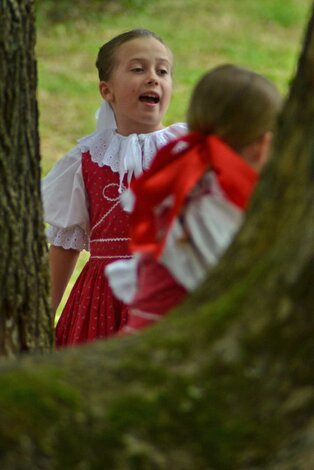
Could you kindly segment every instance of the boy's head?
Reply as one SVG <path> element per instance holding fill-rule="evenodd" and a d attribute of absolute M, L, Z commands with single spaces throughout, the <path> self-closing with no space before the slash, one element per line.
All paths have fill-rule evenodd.
<path fill-rule="evenodd" d="M 247 154 L 247 150 L 253 148 L 259 142 L 267 147 L 270 139 L 269 133 L 274 130 L 282 102 L 281 96 L 273 83 L 257 73 L 235 65 L 228 64 L 217 67 L 204 75 L 196 85 L 191 98 L 187 116 L 188 127 L 192 131 L 197 131 L 205 135 L 215 134 L 249 161 L 251 156 Z"/>

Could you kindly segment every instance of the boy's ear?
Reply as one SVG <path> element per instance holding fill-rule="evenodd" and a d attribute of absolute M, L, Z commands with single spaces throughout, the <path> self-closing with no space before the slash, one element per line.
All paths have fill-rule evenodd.
<path fill-rule="evenodd" d="M 273 134 L 272 132 L 268 131 L 260 138 L 259 149 L 259 151 L 257 157 L 258 171 L 261 171 L 268 161 L 269 160 L 270 148 L 272 140 Z"/>
<path fill-rule="evenodd" d="M 269 152 L 272 139 L 272 132 L 268 131 L 259 138 L 254 142 L 243 149 L 241 153 L 245 160 L 258 172 L 260 172 L 268 161 L 269 156 Z"/>
<path fill-rule="evenodd" d="M 110 103 L 113 101 L 113 93 L 111 87 L 109 83 L 104 81 L 100 81 L 99 84 L 99 90 L 102 97 L 104 99 Z"/>

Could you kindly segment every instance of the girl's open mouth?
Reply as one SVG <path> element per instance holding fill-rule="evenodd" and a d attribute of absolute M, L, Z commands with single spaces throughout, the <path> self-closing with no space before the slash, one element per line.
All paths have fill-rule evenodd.
<path fill-rule="evenodd" d="M 161 98 L 157 95 L 149 94 L 144 94 L 146 95 L 141 95 L 139 98 L 140 101 L 146 103 L 152 104 L 156 104 L 159 103 L 160 99 Z"/>

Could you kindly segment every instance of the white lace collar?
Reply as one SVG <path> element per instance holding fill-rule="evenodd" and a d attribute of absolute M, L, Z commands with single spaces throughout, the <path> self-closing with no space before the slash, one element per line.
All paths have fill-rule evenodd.
<path fill-rule="evenodd" d="M 83 138 L 78 141 L 79 148 L 83 152 L 89 151 L 93 162 L 97 163 L 100 166 L 109 166 L 113 172 L 118 172 L 120 180 L 120 192 L 122 192 L 122 186 L 123 178 L 127 173 L 128 183 L 133 176 L 138 177 L 144 170 L 148 168 L 157 150 L 167 143 L 171 140 L 185 133 L 187 130 L 186 124 L 182 123 L 176 123 L 164 129 L 150 133 L 144 134 L 132 134 L 128 136 L 123 136 L 117 133 L 115 130 L 109 129 L 97 131 L 90 135 Z"/>

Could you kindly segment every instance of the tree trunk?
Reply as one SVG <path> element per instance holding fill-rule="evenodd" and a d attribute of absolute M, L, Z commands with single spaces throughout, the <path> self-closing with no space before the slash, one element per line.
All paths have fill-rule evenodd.
<path fill-rule="evenodd" d="M 36 99 L 37 74 L 34 52 L 35 39 L 33 5 L 32 1 L 1 0 L 0 13 L 0 177 L 1 184 L 0 201 L 0 241 L 2 254 L 0 260 L 0 356 L 11 356 L 21 352 L 49 350 L 52 343 L 52 329 L 48 299 L 48 278 L 46 244 L 44 237 L 40 196 L 39 140 L 38 135 L 38 111 Z"/>
<path fill-rule="evenodd" d="M 203 286 L 180 308 L 157 325 L 136 337 L 119 338 L 85 347 L 74 348 L 42 358 L 32 357 L 3 365 L 0 377 L 0 470 L 25 469 L 172 469 L 181 470 L 270 469 L 274 470 L 314 468 L 314 425 L 312 417 L 314 405 L 313 373 L 314 237 L 314 187 L 313 182 L 314 150 L 314 16 L 313 12 L 295 80 L 281 118 L 273 152 L 273 159 L 260 184 L 248 215 L 247 222 L 233 245 Z"/>

